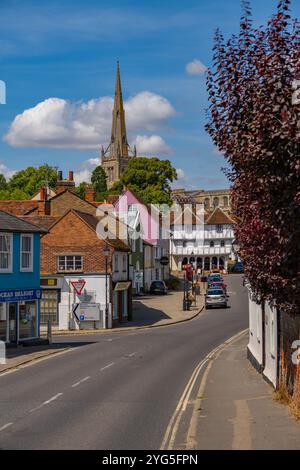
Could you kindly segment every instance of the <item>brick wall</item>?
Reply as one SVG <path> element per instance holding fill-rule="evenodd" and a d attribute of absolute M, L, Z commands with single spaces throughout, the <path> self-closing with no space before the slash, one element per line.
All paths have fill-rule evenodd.
<path fill-rule="evenodd" d="M 84 271 L 97 273 L 105 271 L 105 258 L 103 254 L 103 248 L 105 244 L 102 240 L 99 240 L 94 230 L 89 227 L 78 217 L 74 213 L 70 212 L 55 225 L 51 228 L 50 232 L 42 237 L 41 242 L 41 275 L 47 275 L 57 273 L 58 269 L 57 264 L 57 256 L 71 254 L 84 256 Z"/>

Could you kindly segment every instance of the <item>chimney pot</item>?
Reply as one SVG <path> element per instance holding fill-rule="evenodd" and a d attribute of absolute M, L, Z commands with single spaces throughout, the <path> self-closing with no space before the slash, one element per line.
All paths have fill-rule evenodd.
<path fill-rule="evenodd" d="M 69 181 L 74 181 L 74 172 L 73 171 L 69 171 Z"/>

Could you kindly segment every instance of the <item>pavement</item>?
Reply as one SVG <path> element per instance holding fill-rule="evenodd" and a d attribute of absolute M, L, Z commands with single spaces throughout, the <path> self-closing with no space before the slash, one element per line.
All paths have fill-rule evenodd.
<path fill-rule="evenodd" d="M 197 296 L 197 304 L 191 306 L 190 311 L 182 311 L 183 297 L 183 291 L 170 291 L 167 296 L 159 295 L 145 295 L 133 298 L 133 317 L 132 321 L 128 321 L 121 324 L 117 327 L 112 328 L 114 332 L 132 330 L 139 328 L 165 326 L 189 320 L 195 317 L 203 309 L 204 303 L 204 295 Z M 53 329 L 52 334 L 55 335 L 79 335 L 94 334 L 95 330 L 63 330 Z M 95 332 L 102 332 L 106 333 L 109 331 L 105 329 L 100 329 Z"/>
<path fill-rule="evenodd" d="M 110 332 L 106 334 L 96 333 L 84 336 L 61 336 L 53 338 L 54 344 L 71 347 L 68 351 L 44 359 L 0 376 L 0 449 L 78 449 L 133 450 L 144 449 L 155 450 L 161 447 L 166 431 L 186 387 L 191 383 L 194 371 L 212 350 L 228 339 L 248 327 L 248 314 L 247 293 L 240 276 L 228 276 L 229 296 L 229 308 L 204 311 L 193 319 L 161 328 L 146 328 L 129 331 Z M 195 385 L 190 396 L 191 404 L 197 399 L 197 388 Z M 188 416 L 183 414 L 184 422 Z M 171 432 L 176 431 L 176 425 Z M 190 412 L 191 406 L 186 410 Z"/>
<path fill-rule="evenodd" d="M 246 349 L 248 341 L 248 333 L 224 348 L 214 360 L 206 378 L 202 379 L 201 391 L 195 404 L 194 411 L 195 426 L 193 432 L 193 445 L 186 448 L 213 450 L 291 450 L 300 449 L 300 423 L 291 414 L 288 407 L 275 401 L 273 388 L 263 380 L 262 376 L 255 370 L 246 358 Z"/>
<path fill-rule="evenodd" d="M 196 305 L 191 306 L 190 311 L 182 311 L 182 292 L 171 292 L 166 296 L 144 296 L 133 301 L 133 321 L 127 322 L 121 326 L 112 330 L 93 330 L 59 331 L 53 332 L 53 336 L 63 336 L 65 340 L 60 344 L 56 342 L 50 345 L 26 347 L 20 346 L 6 350 L 6 364 L 0 364 L 0 374 L 6 371 L 28 364 L 33 361 L 44 359 L 48 356 L 56 355 L 76 345 L 74 342 L 68 345 L 67 336 L 83 336 L 98 333 L 110 334 L 120 332 L 133 331 L 137 329 L 149 328 L 165 326 L 190 320 L 194 318 L 203 310 L 204 304 L 204 296 L 202 295 L 197 297 Z"/>

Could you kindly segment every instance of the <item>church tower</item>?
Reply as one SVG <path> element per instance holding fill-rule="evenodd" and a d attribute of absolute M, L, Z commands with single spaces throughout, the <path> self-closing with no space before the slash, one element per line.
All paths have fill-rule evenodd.
<path fill-rule="evenodd" d="M 114 106 L 112 116 L 112 127 L 110 144 L 105 151 L 102 146 L 101 155 L 101 164 L 107 176 L 107 184 L 108 188 L 111 188 L 115 182 L 119 180 L 121 175 L 132 157 L 136 156 L 136 150 L 135 146 L 132 153 L 127 140 L 125 117 L 125 113 L 123 103 L 122 90 L 121 83 L 119 62 L 117 62 L 116 80 L 115 87 Z"/>

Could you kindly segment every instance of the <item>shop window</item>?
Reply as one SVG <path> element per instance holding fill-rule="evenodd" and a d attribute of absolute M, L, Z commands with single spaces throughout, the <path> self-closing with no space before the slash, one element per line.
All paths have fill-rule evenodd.
<path fill-rule="evenodd" d="M 21 238 L 21 250 L 20 259 L 21 271 L 30 272 L 34 271 L 33 270 L 33 235 L 23 235 L 22 233 Z"/>
<path fill-rule="evenodd" d="M 6 313 L 6 304 L 4 303 L 0 303 L 0 340 L 2 341 L 6 341 L 7 322 Z"/>
<path fill-rule="evenodd" d="M 1 234 L 0 237 L 0 272 L 11 272 L 12 270 L 12 247 L 13 239 L 11 234 Z"/>
<path fill-rule="evenodd" d="M 65 256 L 59 256 L 58 259 L 58 270 L 61 272 L 82 272 L 83 270 L 83 258 L 82 256 L 74 255 L 69 255 Z"/>
<path fill-rule="evenodd" d="M 49 319 L 53 325 L 58 325 L 58 313 L 59 293 L 56 289 L 50 290 L 43 290 L 42 297 L 40 303 L 40 320 L 41 324 L 47 324 Z"/>
<path fill-rule="evenodd" d="M 36 300 L 31 302 L 20 302 L 19 307 L 19 335 L 20 339 L 33 338 L 37 336 L 37 325 L 36 318 L 37 304 Z"/>

